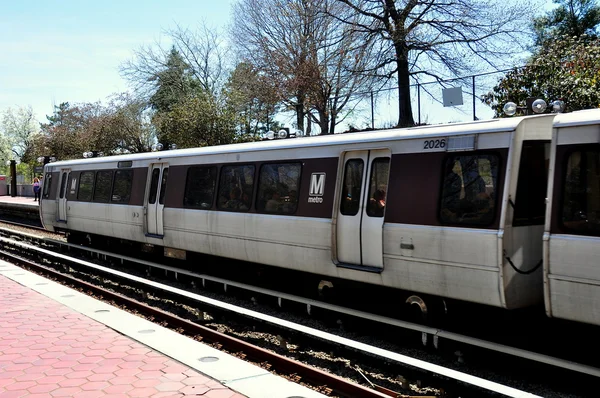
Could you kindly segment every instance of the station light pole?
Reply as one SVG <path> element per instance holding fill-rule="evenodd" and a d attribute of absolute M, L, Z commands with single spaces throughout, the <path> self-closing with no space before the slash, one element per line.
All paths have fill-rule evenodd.
<path fill-rule="evenodd" d="M 16 197 L 17 195 L 17 178 L 16 169 L 17 161 L 15 160 L 8 160 L 6 164 L 10 167 L 10 171 L 11 185 L 10 184 L 11 197 Z"/>

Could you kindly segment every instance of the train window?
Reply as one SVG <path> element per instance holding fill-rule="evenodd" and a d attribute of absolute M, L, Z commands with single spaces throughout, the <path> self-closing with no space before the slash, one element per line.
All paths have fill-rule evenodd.
<path fill-rule="evenodd" d="M 128 203 L 130 197 L 132 185 L 133 175 L 133 170 L 117 170 L 114 175 L 114 180 L 111 199 L 112 202 L 123 203 Z"/>
<path fill-rule="evenodd" d="M 160 170 L 159 168 L 155 168 L 152 172 L 151 182 L 149 196 L 149 204 L 154 204 L 156 203 L 157 191 L 159 180 L 160 174 Z"/>
<path fill-rule="evenodd" d="M 213 166 L 214 167 L 190 167 L 187 172 L 186 185 L 184 197 L 184 207 L 191 208 L 210 209 L 212 206 L 216 184 L 217 168 Z"/>
<path fill-rule="evenodd" d="M 50 189 L 52 181 L 52 174 L 47 172 L 43 182 L 43 198 L 48 198 L 50 193 Z"/>
<path fill-rule="evenodd" d="M 447 157 L 444 166 L 444 176 L 441 196 L 440 219 L 442 223 L 470 225 L 487 225 L 493 223 L 496 205 L 495 201 L 497 184 L 497 177 L 499 161 L 498 157 L 494 155 L 452 155 Z"/>
<path fill-rule="evenodd" d="M 294 214 L 297 210 L 299 186 L 301 171 L 301 163 L 288 163 L 284 164 L 265 164 L 261 166 L 259 178 L 259 183 L 257 201 L 257 210 L 261 212 L 281 214 Z"/>
<path fill-rule="evenodd" d="M 91 171 L 87 172 L 82 172 L 80 176 L 79 186 L 78 188 L 77 199 L 80 201 L 91 201 L 92 199 L 94 176 L 95 173 Z"/>
<path fill-rule="evenodd" d="M 166 191 L 168 176 L 168 174 L 169 168 L 163 168 L 161 186 L 159 198 L 159 204 L 164 204 L 164 199 Z"/>
<path fill-rule="evenodd" d="M 585 149 L 578 151 L 572 152 L 568 158 L 564 183 L 562 210 L 562 223 L 565 228 L 578 232 L 590 235 L 600 235 L 600 149 Z"/>
<path fill-rule="evenodd" d="M 371 217 L 383 217 L 385 208 L 389 170 L 389 165 L 390 159 L 386 157 L 384 158 L 378 158 L 374 159 L 371 165 L 371 172 L 369 190 L 369 204 L 367 207 L 367 215 Z"/>
<path fill-rule="evenodd" d="M 364 164 L 363 159 L 351 159 L 346 162 L 344 178 L 344 184 L 342 188 L 342 197 L 340 207 L 340 211 L 342 215 L 354 216 L 358 213 L 360 205 L 361 189 Z"/>
<path fill-rule="evenodd" d="M 105 203 L 109 202 L 111 193 L 112 175 L 112 171 L 98 171 L 96 174 L 95 188 L 93 197 L 94 202 L 98 202 Z"/>
<path fill-rule="evenodd" d="M 525 141 L 522 148 L 514 210 L 513 226 L 538 225 L 544 225 L 546 204 L 545 201 L 546 196 L 550 143 L 549 141 Z"/>
<path fill-rule="evenodd" d="M 224 166 L 221 170 L 219 189 L 218 208 L 222 210 L 239 211 L 248 211 L 251 206 L 251 201 L 253 190 L 255 166 L 251 165 L 236 165 L 234 166 Z"/>
<path fill-rule="evenodd" d="M 60 193 L 60 199 L 62 199 L 64 198 L 66 194 L 66 190 L 67 178 L 68 174 L 67 172 L 63 172 L 61 180 Z"/>

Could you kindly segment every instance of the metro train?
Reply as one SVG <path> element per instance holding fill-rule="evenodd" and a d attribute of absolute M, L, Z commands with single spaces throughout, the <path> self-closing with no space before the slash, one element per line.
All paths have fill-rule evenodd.
<path fill-rule="evenodd" d="M 424 295 L 508 309 L 545 305 L 547 316 L 600 326 L 600 138 L 600 109 L 568 113 L 546 114 L 461 123 L 288 139 L 53 162 L 45 165 L 40 215 L 46 230 L 66 232 L 70 238 L 91 234 L 161 249 L 165 256 L 185 259 L 188 253 L 202 253 L 334 278 L 397 289 L 417 298 Z"/>

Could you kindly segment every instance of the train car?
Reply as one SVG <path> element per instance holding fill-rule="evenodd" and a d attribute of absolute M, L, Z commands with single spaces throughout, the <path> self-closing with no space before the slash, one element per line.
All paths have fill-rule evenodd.
<path fill-rule="evenodd" d="M 548 191 L 548 204 L 544 237 L 544 284 L 546 311 L 548 316 L 586 323 L 600 325 L 600 115 L 600 110 L 588 110 L 558 115 L 554 121 L 551 157 L 551 176 Z"/>
<path fill-rule="evenodd" d="M 40 213 L 45 229 L 65 231 L 71 237 L 93 234 L 162 248 L 166 256 L 185 258 L 187 253 L 196 252 L 295 270 L 326 277 L 389 287 L 411 294 L 453 299 L 509 309 L 541 304 L 543 297 L 541 260 L 547 172 L 554 115 L 537 115 L 484 121 L 270 141 L 55 162 L 46 165 Z"/>

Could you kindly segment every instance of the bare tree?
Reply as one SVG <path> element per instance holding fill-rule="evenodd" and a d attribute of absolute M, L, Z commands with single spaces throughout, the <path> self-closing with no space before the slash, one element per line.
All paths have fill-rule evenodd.
<path fill-rule="evenodd" d="M 283 103 L 296 111 L 296 124 L 299 129 L 305 130 L 304 120 L 306 116 L 320 126 L 322 134 L 333 133 L 335 125 L 341 121 L 338 117 L 358 89 L 368 86 L 369 77 L 351 72 L 363 67 L 365 48 L 357 45 L 358 35 L 324 12 L 331 7 L 341 13 L 348 10 L 330 1 L 308 0 L 242 0 L 234 6 L 232 31 L 232 39 L 242 59 L 252 64 L 268 76 L 276 88 Z M 353 16 L 347 15 L 349 21 Z"/>
<path fill-rule="evenodd" d="M 399 126 L 414 126 L 410 94 L 411 77 L 417 84 L 425 76 L 438 81 L 476 71 L 478 67 L 497 68 L 509 60 L 511 55 L 519 52 L 525 47 L 519 44 L 527 39 L 526 33 L 534 9 L 528 1 L 509 0 L 501 2 L 493 0 L 451 0 L 447 1 L 431 0 L 336 0 L 364 18 L 358 23 L 355 18 L 350 19 L 344 14 L 329 13 L 331 16 L 351 26 L 354 30 L 363 34 L 367 42 L 376 41 L 376 46 L 370 53 L 372 58 L 369 67 L 357 71 L 370 75 L 374 74 L 390 80 L 397 77 L 398 95 Z"/>
<path fill-rule="evenodd" d="M 133 88 L 145 98 L 149 98 L 156 91 L 158 78 L 161 72 L 169 68 L 168 64 L 173 49 L 181 56 L 189 68 L 191 74 L 204 90 L 214 95 L 218 94 L 223 85 L 226 78 L 226 66 L 224 61 L 226 52 L 226 48 L 217 31 L 204 23 L 200 23 L 198 29 L 194 31 L 179 26 L 166 32 L 173 41 L 173 45 L 166 48 L 159 43 L 149 46 L 143 46 L 134 52 L 134 58 L 123 63 L 120 67 L 121 75 L 132 84 Z"/>

